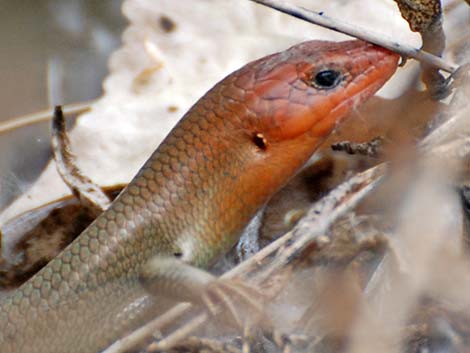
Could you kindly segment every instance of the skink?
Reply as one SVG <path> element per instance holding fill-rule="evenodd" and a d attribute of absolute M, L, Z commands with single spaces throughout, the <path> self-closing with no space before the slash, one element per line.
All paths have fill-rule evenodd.
<path fill-rule="evenodd" d="M 55 259 L 0 304 L 0 353 L 27 352 L 97 352 L 105 348 L 122 334 L 147 320 L 160 301 L 145 292 L 138 280 L 145 263 L 156 255 L 174 256 L 190 264 L 205 268 L 233 247 L 245 226 L 260 207 L 291 178 L 347 113 L 376 92 L 397 69 L 398 56 L 384 49 L 359 41 L 335 42 L 309 41 L 250 63 L 219 82 L 187 112 L 109 209 L 103 213 L 71 244 Z"/>

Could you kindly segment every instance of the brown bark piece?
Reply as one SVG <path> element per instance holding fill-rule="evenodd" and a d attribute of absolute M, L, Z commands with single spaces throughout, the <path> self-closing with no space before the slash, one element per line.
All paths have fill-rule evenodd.
<path fill-rule="evenodd" d="M 436 22 L 440 20 L 442 12 L 441 4 L 439 0 L 395 0 L 400 10 L 402 16 L 409 24 L 411 31 L 423 33 L 428 31 L 430 27 L 434 26 Z"/>

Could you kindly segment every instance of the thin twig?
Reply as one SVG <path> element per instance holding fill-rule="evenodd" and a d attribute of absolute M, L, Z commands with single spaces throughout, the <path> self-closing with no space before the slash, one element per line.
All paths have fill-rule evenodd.
<path fill-rule="evenodd" d="M 165 351 L 170 349 L 187 337 L 194 331 L 203 325 L 209 319 L 209 315 L 206 313 L 202 313 L 192 319 L 187 323 L 166 337 L 155 344 L 156 351 Z"/>
<path fill-rule="evenodd" d="M 155 332 L 160 331 L 165 326 L 172 322 L 186 313 L 191 309 L 192 305 L 188 303 L 180 303 L 161 315 L 131 333 L 127 336 L 120 339 L 107 348 L 103 353 L 122 353 L 127 352 L 139 345 L 140 343 L 153 336 Z"/>
<path fill-rule="evenodd" d="M 273 0 L 250 0 L 256 3 L 266 6 L 302 20 L 363 40 L 380 46 L 386 48 L 399 54 L 406 58 L 413 58 L 430 66 L 438 68 L 451 74 L 457 70 L 457 66 L 449 64 L 440 58 L 417 48 L 396 42 L 390 38 L 384 38 L 384 36 L 363 28 L 333 19 L 319 13 L 281 1 Z"/>

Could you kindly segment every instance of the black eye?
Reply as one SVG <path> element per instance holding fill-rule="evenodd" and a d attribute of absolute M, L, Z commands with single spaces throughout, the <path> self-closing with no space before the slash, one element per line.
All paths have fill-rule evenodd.
<path fill-rule="evenodd" d="M 335 87 L 340 83 L 341 79 L 341 74 L 339 71 L 331 70 L 324 70 L 319 72 L 318 72 L 313 79 L 312 83 L 316 88 L 321 89 L 330 89 Z"/>

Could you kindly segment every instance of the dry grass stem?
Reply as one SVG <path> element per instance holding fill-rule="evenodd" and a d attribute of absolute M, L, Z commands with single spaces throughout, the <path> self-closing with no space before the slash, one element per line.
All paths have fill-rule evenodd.
<path fill-rule="evenodd" d="M 381 46 L 397 53 L 406 58 L 413 58 L 428 65 L 439 69 L 449 73 L 453 73 L 457 70 L 457 66 L 449 64 L 440 58 L 427 52 L 421 50 L 401 43 L 398 43 L 391 39 L 362 28 L 333 19 L 321 14 L 288 3 L 283 1 L 269 0 L 250 0 L 260 4 L 266 6 L 308 22 L 369 42 Z"/>

